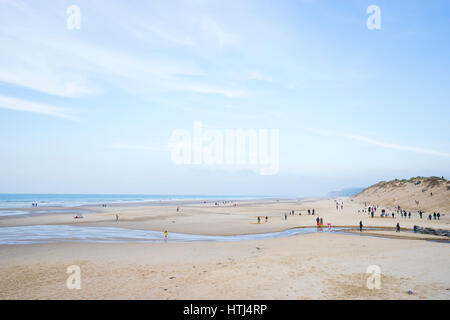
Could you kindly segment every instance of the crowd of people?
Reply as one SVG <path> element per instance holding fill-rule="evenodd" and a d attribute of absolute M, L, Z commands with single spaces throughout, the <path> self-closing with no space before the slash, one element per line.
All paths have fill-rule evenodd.
<path fill-rule="evenodd" d="M 399 214 L 401 218 L 406 219 L 411 219 L 412 215 L 411 211 L 407 211 L 398 206 L 395 210 L 391 210 L 390 209 L 391 213 L 388 213 L 386 209 L 382 209 L 380 215 L 380 217 L 390 217 L 395 218 L 395 214 Z M 373 218 L 375 216 L 378 206 L 369 206 L 361 210 L 358 210 L 358 213 L 366 213 Z M 433 212 L 433 214 L 430 213 L 428 216 L 428 220 L 440 220 L 441 214 L 438 212 Z M 420 209 L 417 213 L 419 218 L 422 219 L 423 217 L 424 212 Z"/>

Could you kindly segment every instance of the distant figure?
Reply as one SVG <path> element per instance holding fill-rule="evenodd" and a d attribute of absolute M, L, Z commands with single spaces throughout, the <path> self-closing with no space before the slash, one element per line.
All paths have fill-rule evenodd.
<path fill-rule="evenodd" d="M 408 217 L 410 220 L 411 216 L 411 212 L 408 213 Z"/>
<path fill-rule="evenodd" d="M 116 214 L 116 221 L 117 223 L 119 219 L 119 215 L 117 214 Z"/>
<path fill-rule="evenodd" d="M 266 215 L 265 220 L 266 224 L 268 221 L 268 217 Z"/>
<path fill-rule="evenodd" d="M 436 213 L 434 211 L 433 215 L 433 219 L 436 220 Z"/>
<path fill-rule="evenodd" d="M 363 225 L 361 220 L 359 226 L 360 224 L 360 232 L 362 232 Z"/>
<path fill-rule="evenodd" d="M 320 222 L 320 218 L 318 216 L 316 219 L 316 223 L 319 227 Z"/>
<path fill-rule="evenodd" d="M 371 218 L 374 218 L 374 212 L 372 210 L 371 214 Z"/>
<path fill-rule="evenodd" d="M 320 225 L 323 226 L 323 218 L 320 218 Z"/>
<path fill-rule="evenodd" d="M 399 223 L 397 223 L 396 228 L 396 232 L 400 232 L 400 227 Z"/>
<path fill-rule="evenodd" d="M 260 222 L 260 217 L 258 215 L 257 221 L 258 219 L 258 225 Z"/>
<path fill-rule="evenodd" d="M 432 219 L 432 215 L 430 213 L 428 217 L 431 222 Z"/>
<path fill-rule="evenodd" d="M 316 214 L 315 213 L 315 209 L 312 209 L 312 215 Z"/>
<path fill-rule="evenodd" d="M 431 197 L 433 195 L 431 191 L 430 194 Z"/>
<path fill-rule="evenodd" d="M 343 210 L 343 205 L 341 203 L 341 210 Z"/>
<path fill-rule="evenodd" d="M 308 215 L 310 215 L 310 209 L 308 209 Z"/>
<path fill-rule="evenodd" d="M 438 221 L 440 217 L 440 213 L 438 211 L 437 215 L 437 219 Z"/>
<path fill-rule="evenodd" d="M 422 211 L 419 211 L 419 214 L 421 220 L 422 218 Z"/>
<path fill-rule="evenodd" d="M 179 207 L 178 206 L 176 210 L 177 210 L 178 213 L 179 211 Z"/>
<path fill-rule="evenodd" d="M 327 223 L 328 227 L 328 231 L 332 230 L 331 229 L 331 223 Z"/>
<path fill-rule="evenodd" d="M 392 213 L 392 218 L 394 218 L 394 213 Z"/>
<path fill-rule="evenodd" d="M 287 220 L 287 214 L 285 212 L 285 220 Z"/>
<path fill-rule="evenodd" d="M 168 237 L 168 232 L 166 229 L 164 232 L 164 238 L 167 239 Z"/>

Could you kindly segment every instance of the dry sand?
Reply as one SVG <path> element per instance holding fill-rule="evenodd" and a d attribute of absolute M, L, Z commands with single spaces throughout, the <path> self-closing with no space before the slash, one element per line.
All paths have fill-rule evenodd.
<path fill-rule="evenodd" d="M 321 232 L 284 238 L 220 243 L 212 242 L 148 244 L 126 243 L 101 244 L 97 243 L 67 243 L 0 246 L 0 299 L 263 299 L 450 299 L 450 244 L 422 240 L 433 236 L 416 235 L 408 232 L 370 231 L 394 238 L 384 238 Z M 403 228 L 412 228 L 414 224 L 426 227 L 449 229 L 450 215 L 443 215 L 440 221 L 421 220 L 414 212 L 412 219 L 372 218 L 357 212 L 363 207 L 353 199 L 342 198 L 345 210 L 336 210 L 334 200 L 326 199 L 299 201 L 256 201 L 240 202 L 236 206 L 193 203 L 181 206 L 180 212 L 176 212 L 176 205 L 115 207 L 88 207 L 96 214 L 85 214 L 83 219 L 76 221 L 71 213 L 8 217 L 0 218 L 0 227 L 23 225 L 54 224 L 93 226 L 109 226 L 138 229 L 213 235 L 227 235 L 272 232 L 299 226 L 313 226 L 317 216 L 323 217 L 325 226 L 329 221 L 333 226 L 357 226 L 362 219 L 364 226 L 394 227 L 398 221 Z M 71 265 L 80 265 L 82 284 L 81 290 L 69 290 L 66 286 L 66 268 Z M 378 265 L 382 271 L 380 290 L 369 290 L 366 285 L 367 277 L 366 270 L 369 265 Z M 282 220 L 282 213 L 295 209 L 295 216 L 289 215 L 287 221 Z M 268 216 L 269 222 L 257 224 L 257 216 Z M 316 216 L 309 216 L 306 210 L 315 208 Z M 115 222 L 115 214 L 119 214 L 119 222 Z"/>

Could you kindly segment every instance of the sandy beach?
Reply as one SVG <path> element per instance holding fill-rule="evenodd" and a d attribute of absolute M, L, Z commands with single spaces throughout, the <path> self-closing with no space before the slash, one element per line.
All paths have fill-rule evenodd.
<path fill-rule="evenodd" d="M 91 227 L 116 227 L 130 229 L 162 231 L 169 230 L 169 240 L 165 243 L 82 243 L 66 242 L 0 246 L 0 299 L 450 299 L 450 243 L 430 241 L 444 238 L 408 232 L 415 225 L 434 228 L 449 229 L 450 217 L 444 213 L 439 221 L 420 219 L 417 213 L 413 213 L 411 218 L 371 217 L 358 211 L 364 206 L 350 198 L 339 198 L 345 208 L 336 210 L 334 199 L 272 200 L 260 200 L 222 203 L 206 202 L 195 202 L 179 206 L 175 203 L 159 205 L 109 206 L 94 206 L 82 208 L 95 213 L 85 214 L 83 219 L 74 219 L 73 214 L 63 213 L 10 216 L 0 218 L 0 227 L 44 225 L 67 225 Z M 330 222 L 332 227 L 352 226 L 356 229 L 343 233 L 322 231 L 288 237 L 232 242 L 170 242 L 170 233 L 180 233 L 202 235 L 238 235 L 273 232 L 298 227 L 314 227 L 316 217 L 322 217 L 325 227 Z M 66 286 L 66 268 L 77 264 L 81 270 L 81 290 L 69 290 Z M 377 265 L 381 271 L 381 289 L 368 289 L 366 283 L 369 275 L 366 271 L 370 265 Z M 362 237 L 357 230 L 360 220 L 365 227 L 385 227 L 393 229 L 364 231 Z M 398 233 L 393 230 L 398 221 L 403 231 Z M 315 216 L 308 215 L 307 209 L 315 209 Z M 284 214 L 291 210 L 295 213 L 284 218 Z M 258 225 L 257 216 L 264 217 Z M 114 221 L 117 213 L 120 221 Z"/>

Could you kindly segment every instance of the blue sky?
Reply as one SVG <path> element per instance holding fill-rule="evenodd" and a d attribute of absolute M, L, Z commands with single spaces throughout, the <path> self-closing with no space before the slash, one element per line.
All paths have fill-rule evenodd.
<path fill-rule="evenodd" d="M 450 176 L 450 25 L 448 1 L 332 1 L 308 0 L 286 1 L 38 1 L 0 0 L 0 192 L 73 193 L 222 194 L 307 196 L 347 187 L 364 186 L 383 180 L 421 175 Z M 170 158 L 171 133 L 180 127 L 191 131 L 196 119 L 209 127 L 223 130 L 232 128 L 279 129 L 279 171 L 276 175 L 264 176 L 245 168 L 198 165 L 175 165 Z M 381 30 L 369 30 L 366 26 L 368 5 L 378 5 L 381 11 Z M 81 29 L 67 29 L 67 8 L 74 4 L 81 9 Z"/>

